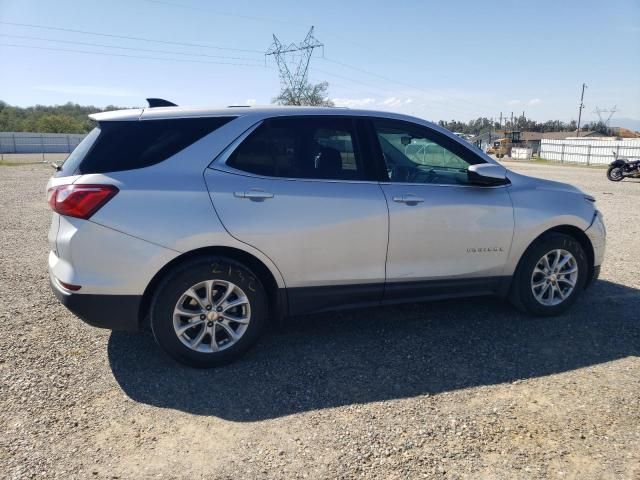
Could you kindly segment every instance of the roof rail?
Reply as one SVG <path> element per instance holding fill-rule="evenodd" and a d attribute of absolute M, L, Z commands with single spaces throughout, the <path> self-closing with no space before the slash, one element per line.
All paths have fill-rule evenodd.
<path fill-rule="evenodd" d="M 149 105 L 149 108 L 162 107 L 168 107 L 177 106 L 176 104 L 161 98 L 148 98 L 146 99 Z"/>

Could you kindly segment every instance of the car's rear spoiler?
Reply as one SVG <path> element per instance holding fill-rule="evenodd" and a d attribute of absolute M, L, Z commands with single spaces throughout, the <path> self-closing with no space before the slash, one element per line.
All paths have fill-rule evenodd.
<path fill-rule="evenodd" d="M 162 107 L 170 107 L 177 106 L 176 104 L 164 99 L 158 98 L 148 98 L 146 99 L 149 105 L 149 108 Z"/>

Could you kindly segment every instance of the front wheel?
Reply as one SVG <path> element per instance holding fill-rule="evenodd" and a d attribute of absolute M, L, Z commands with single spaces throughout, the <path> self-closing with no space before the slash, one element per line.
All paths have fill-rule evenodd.
<path fill-rule="evenodd" d="M 552 316 L 562 313 L 576 301 L 586 282 L 588 274 L 588 261 L 582 246 L 572 237 L 564 234 L 552 233 L 542 237 L 531 245 L 524 255 L 516 271 L 511 288 L 510 297 L 511 302 L 521 311 L 538 316 Z"/>
<path fill-rule="evenodd" d="M 154 296 L 151 307 L 151 325 L 154 337 L 162 349 L 175 359 L 190 366 L 203 368 L 217 366 L 228 363 L 242 355 L 257 339 L 267 319 L 268 305 L 266 292 L 258 277 L 247 267 L 231 259 L 213 256 L 189 261 L 176 269 L 161 283 Z"/>
<path fill-rule="evenodd" d="M 621 167 L 617 166 L 612 166 L 614 167 L 609 167 L 607 171 L 607 178 L 611 181 L 617 182 L 622 180 L 623 178 L 623 171 Z"/>

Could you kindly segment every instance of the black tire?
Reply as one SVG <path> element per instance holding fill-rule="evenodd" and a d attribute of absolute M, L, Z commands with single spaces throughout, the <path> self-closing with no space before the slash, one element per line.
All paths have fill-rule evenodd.
<path fill-rule="evenodd" d="M 588 273 L 588 259 L 580 243 L 569 235 L 557 233 L 550 233 L 544 235 L 533 243 L 524 254 L 518 266 L 512 282 L 509 297 L 510 302 L 519 310 L 525 313 L 537 316 L 552 316 L 560 314 L 567 310 L 577 299 L 586 284 Z M 566 250 L 575 258 L 578 272 L 573 291 L 560 303 L 556 305 L 544 305 L 537 300 L 532 290 L 532 276 L 538 262 L 546 254 L 557 249 Z"/>
<path fill-rule="evenodd" d="M 624 178 L 622 174 L 622 168 L 618 166 L 612 166 L 608 168 L 607 173 L 607 178 L 611 181 L 618 182 L 622 180 Z"/>
<path fill-rule="evenodd" d="M 155 340 L 162 349 L 177 361 L 193 367 L 206 368 L 224 365 L 238 358 L 257 341 L 268 318 L 268 303 L 266 291 L 258 276 L 243 264 L 229 258 L 214 256 L 208 256 L 191 260 L 177 267 L 163 280 L 157 289 L 152 300 L 150 312 L 151 327 Z M 224 282 L 230 282 L 240 288 L 249 301 L 249 321 L 243 333 L 235 343 L 218 351 L 202 352 L 191 349 L 182 342 L 174 328 L 174 308 L 185 292 L 191 287 L 207 280 L 218 280 Z M 225 329 L 219 329 L 223 336 L 224 342 Z M 209 343 L 213 340 L 208 336 Z M 197 325 L 194 329 L 200 329 Z"/>

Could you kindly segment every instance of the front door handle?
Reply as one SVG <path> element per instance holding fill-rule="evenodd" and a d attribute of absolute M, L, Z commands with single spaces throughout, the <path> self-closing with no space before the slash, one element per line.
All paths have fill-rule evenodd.
<path fill-rule="evenodd" d="M 274 196 L 272 193 L 261 190 L 252 189 L 247 191 L 241 192 L 234 192 L 234 196 L 238 198 L 245 198 L 253 200 L 263 200 L 273 198 Z"/>
<path fill-rule="evenodd" d="M 409 205 L 416 204 L 424 202 L 424 199 L 415 195 L 411 194 L 407 194 L 407 195 L 398 196 L 394 196 L 393 199 L 394 202 L 407 204 Z"/>

